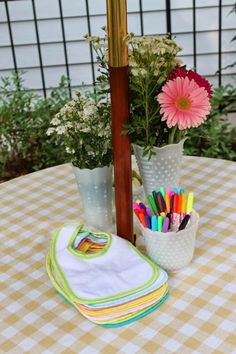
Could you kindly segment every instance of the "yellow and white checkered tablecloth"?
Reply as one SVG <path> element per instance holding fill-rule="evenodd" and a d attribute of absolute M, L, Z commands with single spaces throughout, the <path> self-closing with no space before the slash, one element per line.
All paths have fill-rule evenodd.
<path fill-rule="evenodd" d="M 25 176 L 0 185 L 1 214 L 0 225 L 1 254 L 0 337 L 0 353 L 42 353 L 46 354 L 53 353 L 107 354 L 118 353 L 181 353 L 208 353 L 236 353 L 236 306 L 235 289 L 236 271 L 235 267 L 236 251 L 235 241 L 236 231 L 236 163 L 212 159 L 185 157 L 184 162 L 182 185 L 188 191 L 195 191 L 195 209 L 200 213 L 200 226 L 197 238 L 195 255 L 191 264 L 183 271 L 171 275 L 169 280 L 171 292 L 169 299 L 158 309 L 144 318 L 132 324 L 120 328 L 108 329 L 97 326 L 85 319 L 56 294 L 46 274 L 45 259 L 48 251 L 50 238 L 55 229 L 65 222 L 79 220 L 81 213 L 81 207 L 74 177 L 70 165 L 62 165 Z"/>

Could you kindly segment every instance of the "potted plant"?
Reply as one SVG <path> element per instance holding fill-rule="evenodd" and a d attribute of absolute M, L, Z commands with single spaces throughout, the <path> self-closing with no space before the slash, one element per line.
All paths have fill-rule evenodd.
<path fill-rule="evenodd" d="M 98 95 L 89 94 L 85 95 L 78 93 L 76 98 L 66 104 L 55 116 L 51 122 L 51 126 L 47 131 L 47 135 L 56 135 L 60 144 L 63 146 L 72 164 L 79 190 L 85 212 L 85 221 L 104 230 L 111 228 L 112 220 L 112 154 L 111 131 L 110 106 L 109 100 L 104 100 L 104 95 L 100 95 L 100 90 Z"/>
<path fill-rule="evenodd" d="M 185 133 L 188 128 L 196 127 L 203 123 L 210 111 L 210 105 L 211 87 L 208 81 L 193 71 L 180 66 L 180 61 L 176 56 L 181 49 L 168 35 L 163 37 L 153 36 L 144 36 L 136 38 L 132 33 L 127 38 L 129 49 L 130 83 L 130 96 L 131 108 L 130 121 L 125 127 L 124 133 L 130 135 L 146 195 L 147 195 L 161 186 L 178 186 Z"/>

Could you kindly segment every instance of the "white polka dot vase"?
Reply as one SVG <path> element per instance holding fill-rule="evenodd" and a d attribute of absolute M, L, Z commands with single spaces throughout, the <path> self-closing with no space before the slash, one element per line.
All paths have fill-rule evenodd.
<path fill-rule="evenodd" d="M 83 209 L 79 217 L 87 224 L 95 227 L 103 231 L 111 232 L 112 226 L 112 172 L 113 166 L 90 169 L 81 169 L 77 167 L 73 166 L 73 168 L 78 188 Z"/>
<path fill-rule="evenodd" d="M 145 241 L 147 256 L 156 263 L 168 272 L 175 272 L 179 271 L 185 267 L 190 263 L 192 259 L 194 254 L 196 234 L 198 228 L 199 216 L 197 212 L 193 210 L 189 224 L 185 229 L 180 231 L 163 233 L 145 228 L 141 225 L 141 232 L 145 239 Z"/>
<path fill-rule="evenodd" d="M 179 187 L 180 171 L 182 162 L 183 150 L 183 146 L 186 139 L 182 139 L 178 144 L 170 144 L 160 148 L 156 147 L 153 149 L 155 153 L 149 160 L 147 156 L 143 156 L 143 147 L 133 144 L 134 153 L 136 158 L 140 174 L 143 182 L 143 187 L 147 198 L 148 194 L 151 194 L 153 190 L 159 190 L 160 187 L 169 187 L 167 186 L 175 187 Z"/>

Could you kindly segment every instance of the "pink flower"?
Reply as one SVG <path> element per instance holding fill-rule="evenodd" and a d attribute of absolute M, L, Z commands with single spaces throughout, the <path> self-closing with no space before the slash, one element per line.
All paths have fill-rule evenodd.
<path fill-rule="evenodd" d="M 186 129 L 187 128 L 196 127 L 203 123 L 209 113 L 211 108 L 209 101 L 208 93 L 204 87 L 200 87 L 194 80 L 191 80 L 187 77 L 178 77 L 173 80 L 168 81 L 163 87 L 161 92 L 156 98 L 159 103 L 161 108 L 159 113 L 163 114 L 162 121 L 166 121 L 168 127 L 170 128 L 177 125 L 180 130 Z"/>

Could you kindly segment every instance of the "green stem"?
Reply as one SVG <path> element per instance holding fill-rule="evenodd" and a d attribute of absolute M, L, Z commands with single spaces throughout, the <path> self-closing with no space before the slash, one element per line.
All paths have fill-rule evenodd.
<path fill-rule="evenodd" d="M 146 77 L 145 84 L 145 113 L 146 129 L 146 142 L 148 145 L 149 137 L 149 110 L 148 93 L 148 77 Z"/>
<path fill-rule="evenodd" d="M 182 130 L 180 130 L 178 129 L 175 135 L 175 143 L 179 143 L 184 136 L 184 133 L 186 133 Z"/>
<path fill-rule="evenodd" d="M 171 128 L 168 139 L 168 144 L 172 144 L 174 143 L 174 139 L 177 128 L 177 125 L 175 125 L 175 126 Z"/>

